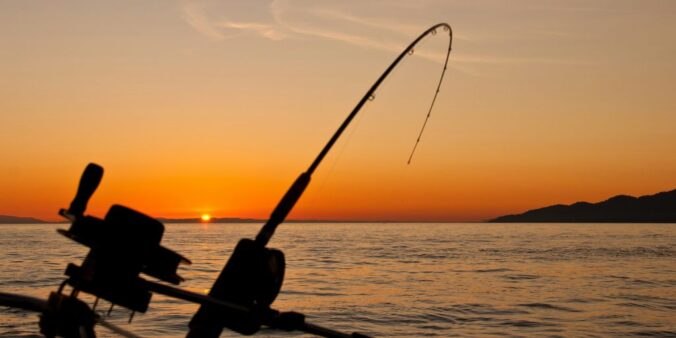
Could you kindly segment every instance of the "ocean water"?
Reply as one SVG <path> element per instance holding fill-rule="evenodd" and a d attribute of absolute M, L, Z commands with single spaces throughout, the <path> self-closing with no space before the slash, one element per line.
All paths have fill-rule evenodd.
<path fill-rule="evenodd" d="M 286 252 L 287 268 L 283 290 L 273 305 L 276 309 L 297 311 L 307 314 L 308 321 L 336 329 L 361 332 L 381 337 L 459 336 L 616 337 L 624 336 L 676 337 L 676 224 L 283 224 L 269 245 Z M 21 293 L 44 298 L 63 281 L 63 272 L 67 262 L 80 262 L 87 250 L 55 233 L 55 225 L 0 225 L 0 291 Z M 180 273 L 188 280 L 181 286 L 193 291 L 207 292 L 240 237 L 253 237 L 260 227 L 255 224 L 167 224 L 163 244 L 181 253 L 193 261 L 193 265 L 181 267 Z M 123 309 L 114 310 L 109 320 L 145 337 L 182 337 L 186 332 L 187 324 L 197 306 L 155 294 L 148 313 L 136 315 L 132 324 L 126 324 L 129 312 Z M 29 337 L 38 335 L 37 315 L 0 307 L 0 335 Z M 300 334 L 263 330 L 256 336 L 271 337 L 304 336 Z M 97 328 L 100 337 L 114 336 L 102 328 Z M 239 336 L 226 330 L 222 337 Z M 107 310 L 108 305 L 102 302 L 98 309 Z"/>

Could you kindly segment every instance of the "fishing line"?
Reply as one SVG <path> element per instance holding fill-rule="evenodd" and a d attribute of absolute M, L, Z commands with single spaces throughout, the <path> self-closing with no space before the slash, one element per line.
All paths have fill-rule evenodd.
<path fill-rule="evenodd" d="M 441 87 L 445 73 L 447 69 L 447 65 L 451 49 L 451 39 L 447 51 L 443 69 L 438 82 L 436 88 L 433 98 L 427 112 L 425 119 L 419 132 L 412 150 L 407 161 L 407 165 L 410 165 L 414 154 L 420 142 L 421 137 L 429 120 L 432 111 Z M 341 146 L 335 159 L 330 165 L 327 173 L 320 184 L 318 192 L 322 191 L 326 183 L 329 179 L 342 155 L 359 126 L 359 122 L 361 119 L 361 115 L 356 117 L 356 118 L 351 129 L 346 136 L 345 143 Z M 414 55 L 414 48 L 411 48 L 406 54 L 410 56 Z M 375 94 L 371 94 L 368 99 L 370 101 L 375 101 Z M 429 33 L 432 35 L 436 35 L 436 28 Z M 447 27 L 443 27 L 444 30 L 451 32 Z"/>
<path fill-rule="evenodd" d="M 415 46 L 423 39 L 429 35 L 437 35 L 437 29 L 442 29 L 449 34 L 449 42 L 443 69 L 434 96 L 427 113 L 425 120 L 408 161 L 409 164 L 418 145 L 423 132 L 427 124 L 438 95 L 443 78 L 446 71 L 451 49 L 452 41 L 452 28 L 446 23 L 439 23 L 429 28 L 407 46 L 381 75 L 361 99 L 325 145 L 306 171 L 300 175 L 287 191 L 273 211 L 269 219 L 263 226 L 256 237 L 256 242 L 260 245 L 265 246 L 273 235 L 278 225 L 282 223 L 303 193 L 311 180 L 311 176 L 335 143 L 366 102 L 371 101 L 375 98 L 375 92 L 384 80 L 406 55 L 412 54 Z"/>
<path fill-rule="evenodd" d="M 451 39 L 448 46 L 448 50 L 446 56 L 443 69 L 434 95 L 428 110 L 428 112 L 421 128 L 408 160 L 406 164 L 410 164 L 413 156 L 416 150 L 429 119 L 438 95 L 439 94 L 441 85 L 446 71 L 451 49 L 452 37 L 452 31 L 446 26 L 443 28 L 449 30 Z M 436 35 L 436 30 L 433 30 L 431 34 Z"/>
<path fill-rule="evenodd" d="M 392 71 L 406 55 L 411 55 L 416 45 L 423 39 L 429 35 L 437 35 L 437 29 L 441 28 L 449 34 L 449 43 L 442 72 L 440 77 L 433 100 L 430 105 L 426 119 L 419 135 L 419 139 L 424 130 L 439 92 L 447 67 L 448 62 L 450 55 L 452 43 L 452 29 L 447 23 L 441 23 L 431 27 L 423 33 L 404 49 L 394 61 L 376 81 L 357 104 L 353 110 L 327 143 L 306 172 L 309 175 L 311 175 L 334 144 L 354 117 L 361 109 L 367 101 L 372 101 L 375 97 L 375 92 L 386 77 L 387 78 Z M 415 145 L 417 149 L 418 140 Z"/>
<path fill-rule="evenodd" d="M 353 126 L 346 136 L 345 142 L 340 147 L 334 159 L 330 165 L 317 190 L 318 193 L 322 192 L 327 182 L 328 182 L 332 175 L 343 154 L 348 147 L 351 141 L 353 136 L 359 128 L 362 117 L 360 114 L 354 121 Z"/>

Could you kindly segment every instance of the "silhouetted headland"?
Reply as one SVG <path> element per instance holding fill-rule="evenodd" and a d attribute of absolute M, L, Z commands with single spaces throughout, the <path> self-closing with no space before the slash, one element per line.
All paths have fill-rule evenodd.
<path fill-rule="evenodd" d="M 676 223 L 676 190 L 638 197 L 619 195 L 598 203 L 579 202 L 569 205 L 555 205 L 528 211 L 522 214 L 502 216 L 494 219 L 489 222 L 568 222 L 591 223 L 601 222 L 636 223 Z"/>
<path fill-rule="evenodd" d="M 47 223 L 45 221 L 38 219 L 30 217 L 21 217 L 4 215 L 0 215 L 0 224 L 26 224 Z"/>

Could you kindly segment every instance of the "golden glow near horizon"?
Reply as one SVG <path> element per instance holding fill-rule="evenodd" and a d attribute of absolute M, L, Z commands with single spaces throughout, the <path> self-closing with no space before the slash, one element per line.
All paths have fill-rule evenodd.
<path fill-rule="evenodd" d="M 426 131 L 411 166 L 406 161 L 434 90 L 445 45 L 440 33 L 424 41 L 383 84 L 319 168 L 290 218 L 425 220 L 479 220 L 555 203 L 599 200 L 617 194 L 643 195 L 676 188 L 676 98 L 676 39 L 675 1 L 390 1 L 386 2 L 277 0 L 243 2 L 195 1 L 161 2 L 46 2 L 4 1 L 0 7 L 0 214 L 57 219 L 56 211 L 72 201 L 81 171 L 88 162 L 97 162 L 107 170 L 87 212 L 102 217 L 110 205 L 118 202 L 154 216 L 185 218 L 208 211 L 227 217 L 265 218 L 294 179 L 307 166 L 363 94 L 400 51 L 421 32 L 437 22 L 450 22 L 455 36 L 449 71 Z"/>
<path fill-rule="evenodd" d="M 207 222 L 211 220 L 211 216 L 207 214 L 203 214 L 201 215 L 201 219 L 203 222 Z"/>

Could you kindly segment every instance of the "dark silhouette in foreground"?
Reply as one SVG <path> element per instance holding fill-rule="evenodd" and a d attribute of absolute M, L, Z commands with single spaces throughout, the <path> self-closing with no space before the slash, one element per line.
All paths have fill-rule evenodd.
<path fill-rule="evenodd" d="M 433 26 L 420 35 L 406 48 L 374 83 L 339 127 L 307 169 L 301 173 L 284 195 L 254 239 L 242 238 L 206 296 L 165 284 L 179 284 L 184 281 L 176 272 L 180 263 L 190 263 L 186 258 L 160 244 L 165 226 L 157 220 L 127 207 L 113 205 L 103 219 L 84 214 L 89 200 L 102 180 L 103 168 L 93 163 L 88 165 L 81 178 L 77 193 L 69 208 L 60 210 L 60 214 L 73 223 L 68 230 L 59 230 L 60 233 L 91 249 L 81 265 L 69 264 L 65 273 L 68 277 L 46 302 L 19 295 L 0 293 L 0 304 L 41 312 L 40 329 L 46 337 L 61 336 L 71 338 L 95 337 L 94 325 L 102 319 L 77 296 L 81 292 L 96 296 L 95 308 L 99 298 L 132 310 L 131 320 L 135 311 L 145 312 L 154 293 L 201 304 L 189 324 L 188 338 L 217 338 L 225 328 L 246 335 L 256 334 L 263 326 L 288 331 L 297 330 L 326 337 L 347 338 L 367 337 L 358 333 L 343 333 L 307 323 L 303 314 L 295 312 L 281 312 L 270 308 L 282 286 L 285 270 L 285 258 L 282 251 L 266 247 L 278 226 L 284 222 L 310 182 L 312 175 L 337 140 L 366 102 L 372 100 L 380 84 L 406 55 L 412 55 L 416 44 L 428 35 L 437 35 L 437 28 L 448 33 L 449 42 L 443 69 L 424 122 L 409 158 L 410 162 L 429 118 L 446 71 L 452 44 L 452 30 L 448 24 L 442 23 Z M 159 279 L 162 283 L 145 279 L 141 274 Z M 128 337 L 135 337 L 116 328 L 116 332 Z M 63 292 L 66 286 L 70 287 L 70 294 Z"/>
<path fill-rule="evenodd" d="M 494 219 L 489 222 L 562 222 L 597 223 L 601 222 L 608 223 L 676 223 L 676 190 L 638 197 L 619 195 L 598 203 L 579 202 L 569 205 L 555 205 L 528 211 L 522 214 L 502 216 Z"/>
<path fill-rule="evenodd" d="M 107 321 L 95 311 L 100 298 L 111 303 L 109 314 L 116 305 L 131 310 L 130 323 L 135 312 L 146 312 L 153 294 L 159 294 L 202 305 L 192 322 L 189 337 L 219 336 L 224 327 L 248 336 L 255 333 L 264 325 L 271 328 L 289 331 L 298 330 L 326 337 L 368 337 L 358 333 L 342 333 L 306 322 L 303 314 L 295 312 L 280 312 L 270 307 L 281 289 L 285 268 L 284 254 L 279 250 L 268 248 L 262 243 L 249 239 L 241 239 L 208 296 L 174 287 L 184 281 L 176 272 L 181 263 L 190 264 L 188 259 L 161 245 L 165 225 L 157 220 L 132 209 L 119 205 L 113 205 L 104 218 L 86 215 L 85 211 L 89 200 L 97 188 L 103 176 L 103 168 L 91 162 L 81 177 L 76 195 L 68 209 L 60 209 L 59 214 L 73 223 L 68 230 L 58 229 L 59 233 L 89 248 L 89 252 L 81 264 L 68 264 L 65 273 L 67 277 L 55 292 L 51 292 L 46 301 L 32 297 L 0 292 L 0 305 L 40 312 L 40 332 L 47 337 L 96 338 L 94 326 L 100 324 L 125 337 L 139 337 Z M 91 307 L 79 298 L 80 293 L 92 294 L 97 298 Z M 141 274 L 155 278 L 161 282 L 145 279 Z M 282 205 L 287 213 L 292 205 Z M 293 185 L 290 191 L 300 196 Z"/>

